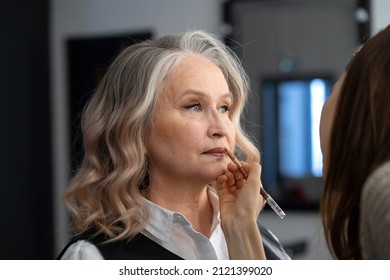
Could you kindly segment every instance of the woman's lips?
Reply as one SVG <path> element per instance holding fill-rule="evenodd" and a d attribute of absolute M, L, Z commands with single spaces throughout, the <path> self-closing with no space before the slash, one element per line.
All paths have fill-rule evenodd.
<path fill-rule="evenodd" d="M 225 148 L 221 148 L 217 147 L 219 148 L 215 148 L 208 150 L 202 154 L 204 154 L 209 155 L 220 158 L 225 157 L 225 153 L 226 149 Z"/>

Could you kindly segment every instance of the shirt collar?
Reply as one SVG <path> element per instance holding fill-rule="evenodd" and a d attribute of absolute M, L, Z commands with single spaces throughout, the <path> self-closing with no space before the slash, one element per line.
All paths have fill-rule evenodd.
<path fill-rule="evenodd" d="M 144 202 L 148 210 L 148 220 L 146 225 L 145 230 L 149 231 L 152 235 L 163 241 L 168 241 L 172 227 L 173 221 L 173 217 L 176 212 L 163 208 L 145 198 L 144 197 Z"/>
<path fill-rule="evenodd" d="M 208 188 L 208 197 L 213 209 L 213 219 L 211 229 L 211 233 L 215 230 L 216 226 L 220 223 L 219 201 L 219 198 L 215 190 L 215 189 L 210 186 Z"/>

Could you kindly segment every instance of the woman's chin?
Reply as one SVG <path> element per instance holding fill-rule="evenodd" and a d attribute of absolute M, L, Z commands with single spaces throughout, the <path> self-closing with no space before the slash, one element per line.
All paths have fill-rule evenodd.
<path fill-rule="evenodd" d="M 216 180 L 219 176 L 224 175 L 228 172 L 228 170 L 225 166 L 224 168 L 222 168 L 216 171 L 215 173 L 214 180 Z"/>

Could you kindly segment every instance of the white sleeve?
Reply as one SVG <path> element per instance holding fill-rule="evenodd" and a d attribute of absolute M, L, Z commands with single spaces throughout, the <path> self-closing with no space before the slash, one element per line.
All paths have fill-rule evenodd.
<path fill-rule="evenodd" d="M 104 260 L 104 259 L 97 247 L 90 242 L 86 240 L 79 240 L 71 245 L 62 256 L 61 260 Z"/>

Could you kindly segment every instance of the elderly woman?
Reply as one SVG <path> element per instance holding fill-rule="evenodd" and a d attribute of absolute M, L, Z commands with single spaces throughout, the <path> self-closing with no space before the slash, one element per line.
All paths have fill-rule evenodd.
<path fill-rule="evenodd" d="M 85 156 L 83 163 L 74 177 L 65 196 L 65 201 L 72 214 L 75 237 L 61 253 L 60 258 L 65 259 L 248 259 L 289 258 L 285 252 L 267 231 L 258 229 L 257 221 L 265 200 L 260 194 L 261 183 L 260 178 L 259 152 L 245 135 L 240 125 L 240 118 L 248 93 L 247 77 L 236 57 L 218 38 L 201 31 L 193 31 L 180 34 L 170 35 L 154 41 L 146 41 L 127 47 L 113 62 L 83 113 L 82 125 Z M 246 160 L 242 164 L 249 177 L 244 177 L 242 173 L 226 156 L 225 150 L 233 150 Z M 267 239 L 266 252 L 262 239 Z"/>

